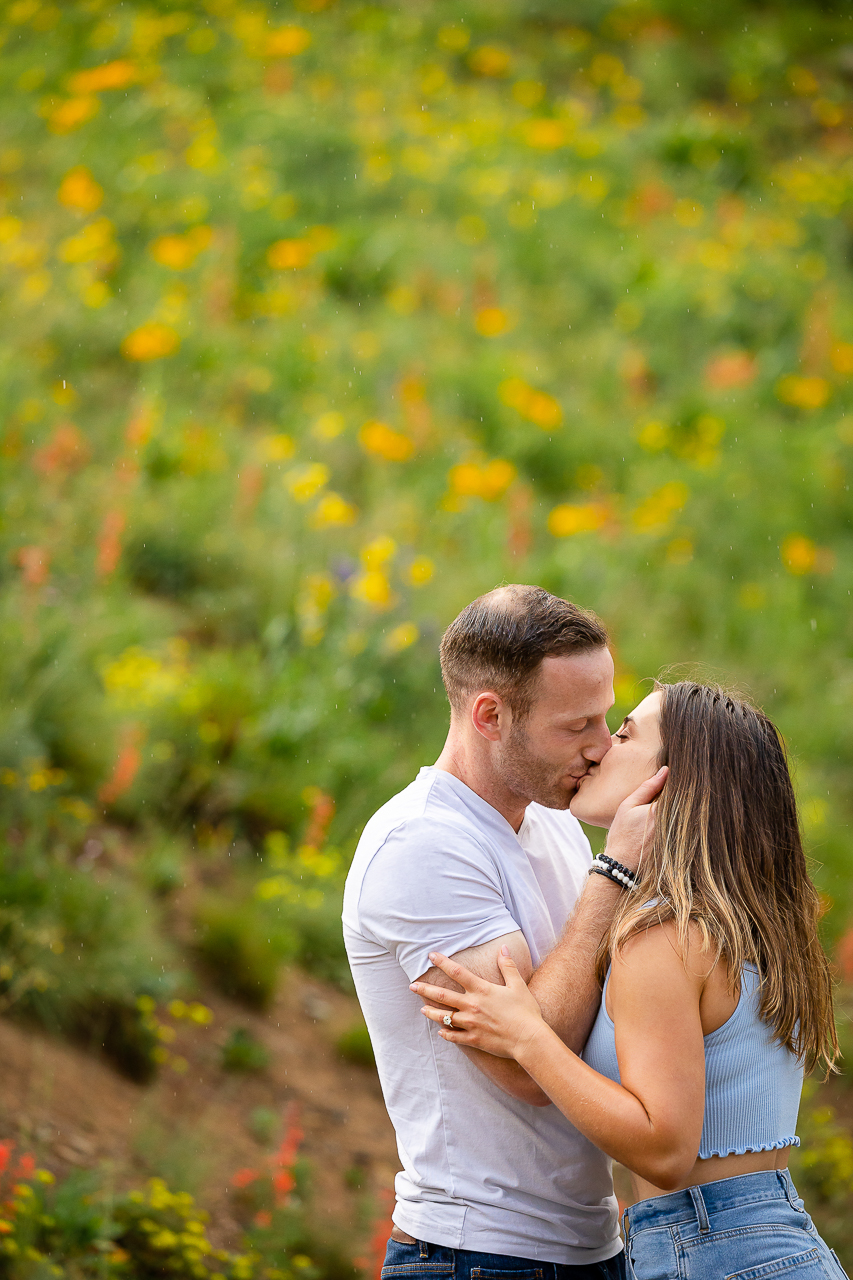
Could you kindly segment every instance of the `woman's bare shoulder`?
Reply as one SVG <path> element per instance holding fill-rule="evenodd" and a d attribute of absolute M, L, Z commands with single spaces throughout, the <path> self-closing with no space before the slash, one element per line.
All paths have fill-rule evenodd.
<path fill-rule="evenodd" d="M 680 937 L 676 921 L 672 919 L 661 921 L 656 919 L 629 937 L 612 960 L 614 975 L 621 967 L 652 966 L 658 971 L 677 967 L 686 970 L 692 976 L 704 980 L 713 969 L 719 958 L 718 949 L 707 938 L 699 924 L 694 921 L 689 922 L 685 940 Z"/>

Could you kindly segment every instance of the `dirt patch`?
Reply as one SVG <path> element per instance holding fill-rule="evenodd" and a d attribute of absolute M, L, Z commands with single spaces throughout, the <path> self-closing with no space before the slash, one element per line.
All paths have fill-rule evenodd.
<path fill-rule="evenodd" d="M 206 988 L 198 996 L 213 1012 L 213 1021 L 205 1027 L 186 1020 L 170 1020 L 175 1039 L 168 1045 L 170 1059 L 153 1085 L 138 1086 L 118 1076 L 106 1063 L 80 1049 L 6 1019 L 0 1019 L 0 1058 L 3 1063 L 3 1087 L 0 1096 L 0 1137 L 11 1138 L 34 1152 L 41 1163 L 61 1177 L 74 1168 L 98 1169 L 118 1187 L 138 1184 L 155 1172 L 195 1193 L 211 1215 L 211 1235 L 218 1244 L 236 1247 L 241 1230 L 233 1214 L 231 1180 L 237 1169 L 262 1166 L 288 1103 L 297 1102 L 305 1135 L 301 1151 L 312 1165 L 311 1219 L 326 1237 L 346 1241 L 348 1253 L 358 1253 L 372 1234 L 371 1218 L 379 1213 L 398 1166 L 395 1141 L 374 1070 L 344 1062 L 335 1048 L 336 1038 L 360 1016 L 356 1000 L 294 971 L 284 976 L 276 1003 L 268 1014 L 251 1013 Z M 221 1047 L 235 1028 L 244 1028 L 263 1043 L 271 1056 L 267 1070 L 250 1074 L 227 1073 L 220 1065 Z"/>

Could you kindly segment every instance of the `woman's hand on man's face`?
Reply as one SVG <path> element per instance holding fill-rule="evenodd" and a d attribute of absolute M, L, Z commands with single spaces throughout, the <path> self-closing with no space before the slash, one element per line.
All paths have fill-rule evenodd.
<path fill-rule="evenodd" d="M 515 1058 L 520 1046 L 526 1043 L 544 1024 L 539 1006 L 521 976 L 505 945 L 498 957 L 498 963 L 506 985 L 502 986 L 481 979 L 457 963 L 438 953 L 430 954 L 430 962 L 449 976 L 464 991 L 458 992 L 420 982 L 411 983 L 410 989 L 417 994 L 438 1004 L 441 1008 L 424 1007 L 420 1010 L 427 1018 L 439 1024 L 439 1033 L 443 1039 L 465 1047 L 476 1048 L 500 1057 Z M 453 1027 L 444 1025 L 445 1014 L 452 1011 Z"/>

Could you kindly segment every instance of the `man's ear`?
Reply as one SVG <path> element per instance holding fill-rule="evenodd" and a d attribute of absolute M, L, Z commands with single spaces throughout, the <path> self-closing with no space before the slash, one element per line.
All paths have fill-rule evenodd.
<path fill-rule="evenodd" d="M 511 720 L 511 711 L 500 696 L 491 691 L 485 691 L 478 694 L 474 699 L 471 706 L 471 721 L 477 732 L 489 741 L 498 741 L 507 733 Z"/>

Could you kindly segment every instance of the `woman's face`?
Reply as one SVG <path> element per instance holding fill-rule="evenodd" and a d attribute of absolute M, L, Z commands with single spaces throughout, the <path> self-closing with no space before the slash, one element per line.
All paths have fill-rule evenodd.
<path fill-rule="evenodd" d="M 654 775 L 661 746 L 660 723 L 661 691 L 656 691 L 648 695 L 631 713 L 612 737 L 612 746 L 599 764 L 594 764 L 580 781 L 570 806 L 573 816 L 592 825 L 609 829 L 619 805 L 644 781 Z"/>

